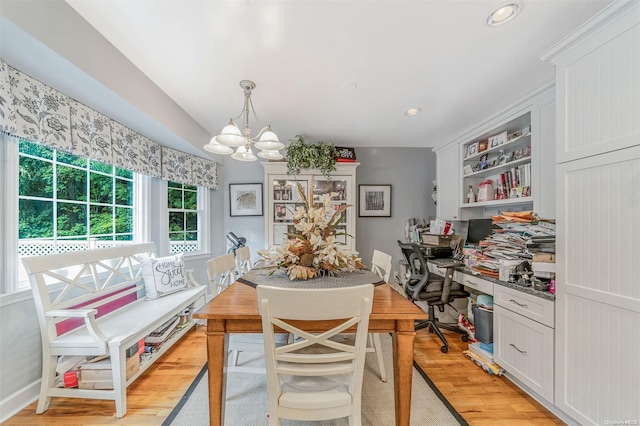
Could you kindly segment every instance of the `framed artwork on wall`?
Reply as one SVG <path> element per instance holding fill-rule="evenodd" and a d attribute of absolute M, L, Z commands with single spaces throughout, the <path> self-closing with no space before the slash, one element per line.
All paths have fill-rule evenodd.
<path fill-rule="evenodd" d="M 230 216 L 263 216 L 263 204 L 262 183 L 252 183 L 250 184 L 229 184 L 230 208 Z"/>
<path fill-rule="evenodd" d="M 359 217 L 391 217 L 391 185 L 359 185 Z"/>

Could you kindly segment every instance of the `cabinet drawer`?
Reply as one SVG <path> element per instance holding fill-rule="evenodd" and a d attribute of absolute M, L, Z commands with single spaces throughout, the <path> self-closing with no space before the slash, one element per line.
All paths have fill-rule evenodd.
<path fill-rule="evenodd" d="M 494 327 L 494 360 L 504 369 L 538 394 L 553 404 L 554 398 L 553 384 L 554 378 L 554 329 L 515 313 L 498 305 L 494 305 L 493 323 Z"/>
<path fill-rule="evenodd" d="M 494 304 L 510 310 L 554 329 L 554 302 L 549 300 L 544 299 L 506 287 L 499 285 L 495 285 L 494 294 Z"/>
<path fill-rule="evenodd" d="M 485 294 L 490 295 L 494 295 L 494 283 L 490 281 L 468 274 L 457 271 L 454 276 L 454 280 L 468 287 Z"/>

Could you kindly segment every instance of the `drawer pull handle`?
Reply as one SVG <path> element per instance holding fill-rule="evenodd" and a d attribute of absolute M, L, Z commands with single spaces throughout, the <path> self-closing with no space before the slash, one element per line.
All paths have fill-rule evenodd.
<path fill-rule="evenodd" d="M 468 281 L 465 280 L 464 286 L 465 285 L 477 286 L 477 284 L 472 282 Z"/>
<path fill-rule="evenodd" d="M 527 308 L 529 306 L 526 304 L 521 304 L 516 301 L 512 299 L 510 299 L 510 302 L 512 302 L 517 305 L 521 307 Z"/>
<path fill-rule="evenodd" d="M 523 354 L 525 354 L 528 352 L 526 351 L 520 350 L 518 347 L 513 344 L 510 344 L 510 346 L 511 346 L 517 350 L 519 352 Z"/>

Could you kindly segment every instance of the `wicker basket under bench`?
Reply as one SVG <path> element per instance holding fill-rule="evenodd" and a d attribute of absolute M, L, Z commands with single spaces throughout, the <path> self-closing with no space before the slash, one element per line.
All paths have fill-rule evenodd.
<path fill-rule="evenodd" d="M 145 243 L 76 252 L 24 258 L 23 262 L 29 274 L 41 331 L 43 358 L 42 384 L 36 413 L 47 411 L 51 397 L 71 397 L 115 400 L 116 416 L 121 418 L 126 412 L 126 388 L 195 324 L 190 314 L 205 302 L 206 287 L 196 283 L 189 274 L 189 284 L 186 289 L 151 300 L 146 300 L 141 262 L 143 258 L 155 253 L 155 243 Z M 65 388 L 60 377 L 56 377 L 57 358 L 62 355 L 81 356 L 110 355 L 113 384 L 113 390 L 96 389 Z M 157 351 L 142 360 L 138 371 L 127 379 L 126 364 L 126 351 L 175 316 L 182 314 L 187 316 L 187 325 L 181 328 Z"/>

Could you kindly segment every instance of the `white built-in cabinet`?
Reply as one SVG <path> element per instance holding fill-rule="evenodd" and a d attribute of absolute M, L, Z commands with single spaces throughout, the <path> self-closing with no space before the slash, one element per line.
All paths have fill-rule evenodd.
<path fill-rule="evenodd" d="M 458 220 L 489 217 L 502 211 L 533 210 L 544 218 L 555 218 L 554 177 L 555 115 L 553 83 L 548 83 L 532 92 L 519 101 L 453 140 L 436 148 L 437 160 L 437 179 L 438 193 L 437 214 L 439 218 Z M 495 189 L 501 182 L 501 177 L 507 173 L 519 174 L 521 184 L 515 185 L 513 195 L 508 187 L 504 198 L 470 203 L 468 196 L 470 186 L 477 195 L 478 184 L 485 180 L 493 180 Z M 486 149 L 479 150 L 480 144 L 486 145 Z"/>
<path fill-rule="evenodd" d="M 516 378 L 523 384 L 550 403 L 554 402 L 554 302 L 502 286 L 494 285 L 494 312 L 493 316 L 494 338 L 494 360 L 499 365 L 510 375 Z"/>
<path fill-rule="evenodd" d="M 263 162 L 264 170 L 264 180 L 266 188 L 265 199 L 265 240 L 267 247 L 278 245 L 287 238 L 287 233 L 295 233 L 293 222 L 293 213 L 297 207 L 304 205 L 298 190 L 299 184 L 307 200 L 311 195 L 317 204 L 322 194 L 332 193 L 332 206 L 337 209 L 345 205 L 353 206 L 343 211 L 343 218 L 336 230 L 336 240 L 343 245 L 345 250 L 355 252 L 356 244 L 355 240 L 356 232 L 355 222 L 356 208 L 356 169 L 359 163 L 336 163 L 336 171 L 332 172 L 330 178 L 326 178 L 317 170 L 304 170 L 296 175 L 287 175 L 287 162 Z"/>
<path fill-rule="evenodd" d="M 581 425 L 636 424 L 640 421 L 640 314 L 640 281 L 638 276 L 640 229 L 640 2 L 639 1 L 613 3 L 540 57 L 556 65 L 557 150 L 556 154 L 557 240 L 555 369 L 555 405 Z"/>
<path fill-rule="evenodd" d="M 437 186 L 437 195 L 436 210 L 438 218 L 458 220 L 459 210 L 458 208 L 460 196 L 459 175 L 459 146 L 455 144 L 449 145 L 437 151 L 437 168 L 436 172 Z"/>

